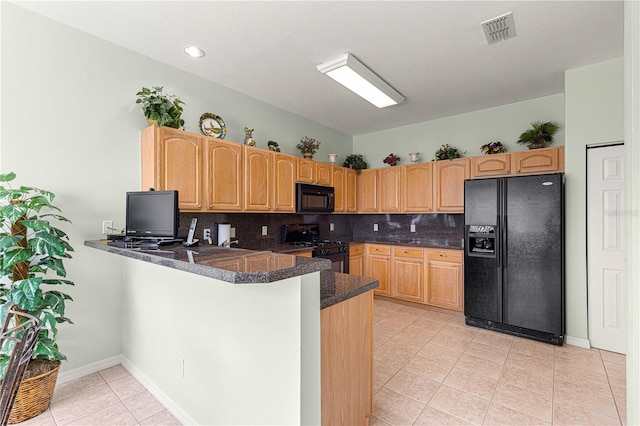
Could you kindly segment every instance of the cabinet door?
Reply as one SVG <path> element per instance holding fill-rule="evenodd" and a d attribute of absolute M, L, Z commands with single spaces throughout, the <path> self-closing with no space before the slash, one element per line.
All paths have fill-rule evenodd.
<path fill-rule="evenodd" d="M 457 263 L 429 260 L 427 263 L 427 281 L 426 298 L 425 302 L 430 305 L 459 311 L 463 311 L 463 267 L 461 263 Z"/>
<path fill-rule="evenodd" d="M 404 212 L 410 212 L 427 213 L 433 210 L 432 204 L 433 196 L 433 178 L 432 163 L 419 163 L 419 164 L 403 166 L 402 181 L 403 195 L 402 199 Z"/>
<path fill-rule="evenodd" d="M 423 279 L 424 273 L 423 250 L 409 247 L 405 248 L 401 247 L 394 247 L 392 261 L 391 290 L 391 296 L 397 298 L 419 302 L 423 302 L 424 288 L 424 283 Z"/>
<path fill-rule="evenodd" d="M 385 245 L 381 245 L 367 244 L 365 247 L 365 276 L 374 277 L 379 283 L 379 287 L 374 290 L 374 293 L 389 296 L 391 295 L 390 288 L 390 281 L 391 277 L 390 270 L 390 247 Z"/>
<path fill-rule="evenodd" d="M 207 209 L 215 211 L 237 211 L 242 210 L 242 198 L 243 188 L 242 183 L 243 175 L 242 152 L 242 145 L 235 143 L 226 142 L 219 139 L 211 138 L 205 138 L 205 165 L 206 163 L 205 171 L 206 181 L 205 185 L 207 196 Z"/>
<path fill-rule="evenodd" d="M 272 175 L 272 152 L 244 145 L 244 161 L 245 185 L 244 208 L 248 211 L 268 211 L 271 209 Z"/>
<path fill-rule="evenodd" d="M 316 183 L 320 185 L 333 186 L 333 181 L 332 166 L 328 164 L 322 163 L 316 163 Z"/>
<path fill-rule="evenodd" d="M 388 168 L 384 168 L 379 170 L 380 202 L 380 212 L 400 212 L 402 207 L 401 202 L 401 185 L 402 167 L 398 166 L 391 166 Z"/>
<path fill-rule="evenodd" d="M 469 170 L 468 159 L 456 159 L 454 160 L 442 160 L 435 162 L 434 166 L 435 196 L 435 211 L 440 212 L 447 212 L 464 213 L 464 180 L 469 178 Z"/>
<path fill-rule="evenodd" d="M 334 193 L 335 196 L 334 201 L 334 212 L 337 213 L 341 212 L 345 212 L 346 208 L 346 196 L 345 185 L 346 187 L 345 173 L 346 169 L 337 166 L 333 166 L 332 168 Z"/>
<path fill-rule="evenodd" d="M 525 151 L 512 152 L 514 174 L 518 175 L 529 174 L 551 173 L 564 171 L 564 146 L 557 148 L 553 148 L 537 149 Z"/>
<path fill-rule="evenodd" d="M 353 243 L 349 245 L 349 274 L 353 275 L 364 276 L 364 244 L 353 244 Z"/>
<path fill-rule="evenodd" d="M 357 208 L 358 212 L 366 213 L 367 212 L 377 212 L 379 207 L 378 200 L 378 169 L 373 169 L 371 170 L 362 170 L 357 180 L 357 195 L 358 199 Z"/>
<path fill-rule="evenodd" d="M 503 177 L 511 174 L 511 166 L 512 159 L 510 153 L 506 153 L 502 154 L 493 154 L 489 155 L 472 157 L 470 160 L 471 168 L 471 178 L 473 179 L 489 177 Z"/>
<path fill-rule="evenodd" d="M 281 212 L 295 212 L 295 187 L 296 165 L 296 158 L 285 154 L 274 153 L 274 195 L 273 210 Z"/>
<path fill-rule="evenodd" d="M 203 209 L 202 170 L 202 138 L 196 135 L 170 128 L 160 127 L 160 133 L 158 155 L 158 170 L 156 190 L 179 190 L 179 206 L 180 210 L 197 211 Z"/>
<path fill-rule="evenodd" d="M 357 173 L 352 169 L 345 168 L 346 178 L 345 192 L 346 212 L 357 212 L 357 183 Z"/>
<path fill-rule="evenodd" d="M 314 183 L 316 178 L 316 163 L 310 160 L 303 159 L 301 158 L 297 158 L 297 181 L 307 183 Z"/>

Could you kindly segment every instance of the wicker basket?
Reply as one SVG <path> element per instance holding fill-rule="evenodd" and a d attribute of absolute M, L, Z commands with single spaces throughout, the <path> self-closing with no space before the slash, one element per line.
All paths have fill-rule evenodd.
<path fill-rule="evenodd" d="M 20 385 L 14 406 L 9 417 L 9 424 L 19 423 L 34 417 L 45 411 L 49 406 L 53 395 L 61 362 L 57 361 L 55 368 L 43 374 L 24 380 Z"/>

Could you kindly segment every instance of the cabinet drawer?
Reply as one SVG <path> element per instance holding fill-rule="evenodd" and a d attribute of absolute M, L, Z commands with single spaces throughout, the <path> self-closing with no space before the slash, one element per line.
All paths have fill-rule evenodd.
<path fill-rule="evenodd" d="M 367 248 L 367 252 L 368 254 L 379 255 L 390 255 L 390 246 L 378 245 L 369 245 Z"/>
<path fill-rule="evenodd" d="M 354 256 L 363 255 L 364 251 L 364 245 L 362 244 L 350 244 L 349 247 L 349 252 L 350 256 Z"/>
<path fill-rule="evenodd" d="M 418 248 L 406 247 L 393 247 L 393 254 L 395 257 L 416 258 L 423 259 L 423 250 Z"/>
<path fill-rule="evenodd" d="M 451 262 L 455 262 L 462 263 L 463 259 L 463 251 L 459 250 L 429 250 L 427 253 L 427 260 L 437 260 Z"/>

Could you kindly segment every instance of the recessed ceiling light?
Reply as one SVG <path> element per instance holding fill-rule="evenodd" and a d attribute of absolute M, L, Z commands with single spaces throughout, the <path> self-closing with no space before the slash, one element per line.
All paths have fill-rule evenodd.
<path fill-rule="evenodd" d="M 317 70 L 333 79 L 377 107 L 382 108 L 403 102 L 406 99 L 392 87 L 385 82 L 373 72 L 349 53 L 345 53 L 336 58 L 325 62 L 317 66 Z"/>
<path fill-rule="evenodd" d="M 204 56 L 205 56 L 205 52 L 201 49 L 195 46 L 191 45 L 188 45 L 184 47 L 184 49 L 185 53 L 190 56 L 194 58 L 200 58 Z"/>

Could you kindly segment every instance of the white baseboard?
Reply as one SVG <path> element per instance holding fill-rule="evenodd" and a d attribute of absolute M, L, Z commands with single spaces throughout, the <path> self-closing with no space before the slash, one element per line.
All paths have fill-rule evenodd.
<path fill-rule="evenodd" d="M 58 378 L 56 383 L 59 384 L 80 378 L 120 364 L 150 392 L 178 421 L 184 425 L 191 425 L 198 424 L 187 413 L 170 398 L 126 358 L 122 354 L 102 360 L 77 368 L 59 373 Z"/>
<path fill-rule="evenodd" d="M 183 425 L 194 425 L 198 423 L 192 418 L 178 405 L 137 368 L 125 357 L 121 356 L 123 367 L 135 378 Z"/>
<path fill-rule="evenodd" d="M 121 364 L 124 358 L 122 355 L 117 355 L 112 357 L 86 365 L 81 367 L 66 371 L 60 372 L 57 379 L 57 384 L 63 383 L 109 368 Z"/>
<path fill-rule="evenodd" d="M 590 349 L 591 347 L 590 342 L 588 339 L 584 339 L 568 336 L 566 336 L 565 342 L 570 345 L 577 346 L 583 348 Z"/>

